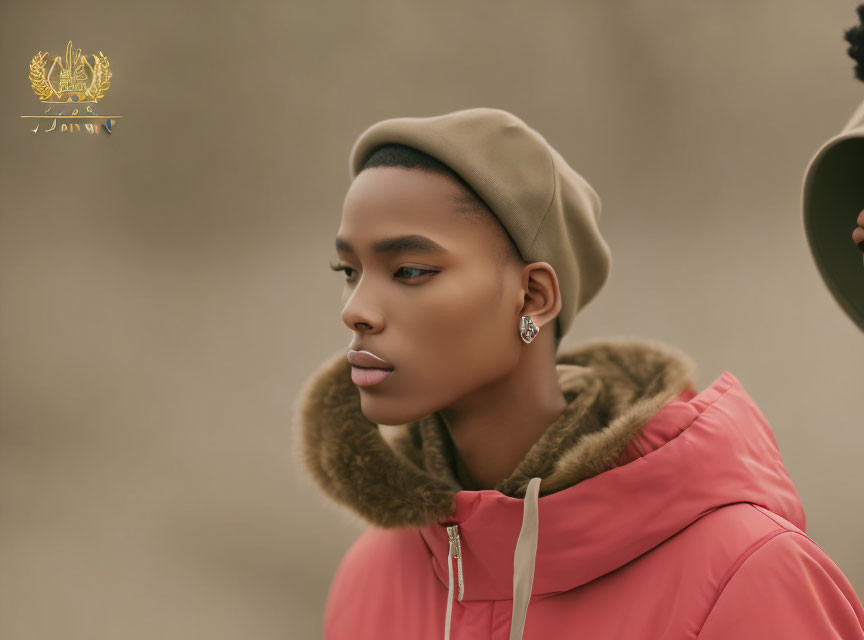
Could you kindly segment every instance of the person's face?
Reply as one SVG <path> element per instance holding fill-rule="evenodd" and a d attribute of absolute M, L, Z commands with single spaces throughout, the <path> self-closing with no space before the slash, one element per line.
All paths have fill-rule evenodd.
<path fill-rule="evenodd" d="M 374 423 L 385 425 L 404 424 L 440 409 L 513 369 L 520 355 L 519 320 L 525 299 L 522 278 L 524 265 L 514 262 L 502 268 L 495 263 L 502 240 L 493 227 L 496 221 L 457 213 L 451 199 L 460 188 L 457 182 L 445 175 L 393 167 L 375 167 L 360 172 L 346 194 L 336 245 L 340 265 L 346 266 L 341 319 L 354 333 L 350 349 L 367 350 L 390 363 L 395 368 L 385 380 L 370 386 L 358 386 L 363 414 Z M 410 235 L 419 241 L 399 244 L 387 251 L 375 251 L 376 243 Z"/>

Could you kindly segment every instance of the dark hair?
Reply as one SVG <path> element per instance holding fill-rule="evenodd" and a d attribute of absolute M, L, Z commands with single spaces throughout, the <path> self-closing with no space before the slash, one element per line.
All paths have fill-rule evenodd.
<path fill-rule="evenodd" d="M 860 4 L 856 10 L 859 18 L 860 24 L 852 27 L 844 32 L 844 39 L 851 44 L 847 50 L 848 54 L 856 61 L 855 76 L 860 80 L 864 81 L 864 4 Z"/>
<path fill-rule="evenodd" d="M 514 261 L 524 261 L 517 247 L 509 234 L 484 200 L 461 176 L 450 167 L 436 158 L 411 146 L 395 143 L 390 143 L 376 148 L 365 160 L 360 170 L 376 167 L 399 167 L 420 170 L 449 176 L 462 188 L 452 199 L 456 212 L 475 220 L 484 219 L 492 222 L 500 240 L 496 256 L 496 264 L 500 268 Z M 557 320 L 555 321 L 555 344 L 557 349 L 561 337 Z"/>

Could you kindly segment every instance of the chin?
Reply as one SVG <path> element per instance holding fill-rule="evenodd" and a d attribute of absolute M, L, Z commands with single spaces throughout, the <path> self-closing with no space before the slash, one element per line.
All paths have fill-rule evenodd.
<path fill-rule="evenodd" d="M 404 396 L 388 397 L 384 395 L 379 396 L 361 389 L 360 394 L 362 414 L 370 421 L 379 425 L 391 426 L 404 425 L 421 418 L 431 413 L 436 409 L 410 402 Z"/>

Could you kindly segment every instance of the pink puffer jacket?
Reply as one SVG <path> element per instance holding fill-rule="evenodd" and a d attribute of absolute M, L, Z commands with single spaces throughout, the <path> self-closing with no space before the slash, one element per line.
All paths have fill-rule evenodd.
<path fill-rule="evenodd" d="M 324 620 L 325 640 L 606 639 L 710 640 L 823 639 L 864 640 L 864 608 L 852 585 L 820 546 L 806 535 L 804 510 L 765 417 L 734 375 L 724 370 L 709 387 L 698 393 L 691 387 L 692 361 L 672 347 L 649 341 L 596 341 L 562 352 L 558 358 L 560 383 L 570 404 L 512 475 L 494 490 L 462 491 L 454 477 L 446 430 L 434 414 L 409 426 L 404 438 L 387 443 L 362 415 L 342 353 L 329 360 L 306 384 L 298 417 L 304 463 L 325 492 L 372 523 L 347 552 L 332 582 Z M 586 416 L 606 418 L 598 431 Z"/>

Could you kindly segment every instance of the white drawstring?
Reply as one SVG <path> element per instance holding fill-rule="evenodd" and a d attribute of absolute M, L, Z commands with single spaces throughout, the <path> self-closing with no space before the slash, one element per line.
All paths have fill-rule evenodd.
<path fill-rule="evenodd" d="M 538 531 L 538 512 L 539 490 L 542 479 L 537 476 L 529 481 L 523 503 L 523 519 L 514 554 L 513 611 L 512 609 L 509 640 L 521 640 L 533 583 Z M 444 640 L 449 640 L 451 622 L 454 585 L 453 570 L 453 560 L 455 556 L 459 564 L 459 601 L 462 599 L 463 591 L 460 541 L 458 536 L 448 535 L 449 540 L 448 561 L 448 593 L 445 620 Z"/>

